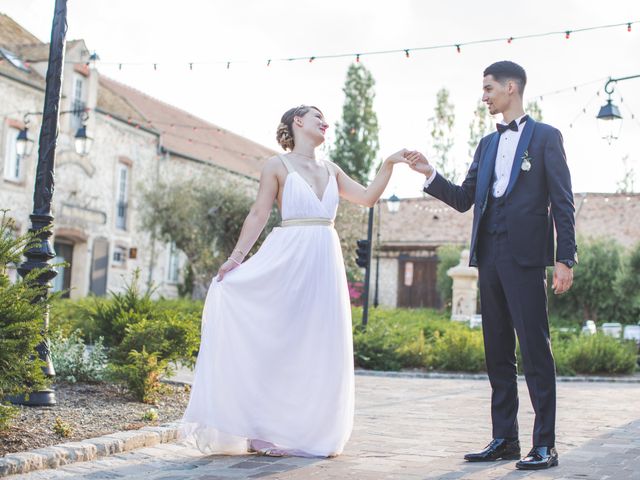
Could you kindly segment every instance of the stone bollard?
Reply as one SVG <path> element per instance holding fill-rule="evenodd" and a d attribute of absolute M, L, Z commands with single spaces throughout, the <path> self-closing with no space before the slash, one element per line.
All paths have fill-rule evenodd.
<path fill-rule="evenodd" d="M 468 267 L 470 251 L 465 249 L 461 252 L 460 263 L 456 266 L 451 268 L 447 271 L 447 275 L 451 277 L 453 281 L 452 294 L 452 320 L 469 322 L 476 314 L 477 296 L 477 287 L 478 271 L 476 267 Z"/>

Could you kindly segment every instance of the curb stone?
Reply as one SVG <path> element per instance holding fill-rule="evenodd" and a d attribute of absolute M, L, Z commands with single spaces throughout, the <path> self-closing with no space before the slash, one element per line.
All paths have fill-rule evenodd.
<path fill-rule="evenodd" d="M 174 422 L 152 427 L 144 427 L 139 430 L 117 432 L 99 437 L 92 438 L 76 442 L 70 442 L 24 452 L 12 453 L 0 458 L 0 477 L 17 474 L 21 474 L 43 469 L 54 468 L 72 463 L 94 460 L 103 457 L 136 449 L 173 441 L 177 439 L 179 423 Z"/>
<path fill-rule="evenodd" d="M 473 380 L 488 380 L 487 374 L 455 373 L 424 372 L 418 371 L 384 371 L 362 370 L 355 370 L 355 375 L 362 376 L 375 376 L 380 377 L 403 378 L 446 379 Z M 612 376 L 558 376 L 555 381 L 568 383 L 577 382 L 606 383 L 627 383 L 636 384 L 640 383 L 640 375 L 630 375 L 628 376 L 620 376 L 616 377 Z M 524 380 L 524 375 L 518 375 L 518 379 Z"/>

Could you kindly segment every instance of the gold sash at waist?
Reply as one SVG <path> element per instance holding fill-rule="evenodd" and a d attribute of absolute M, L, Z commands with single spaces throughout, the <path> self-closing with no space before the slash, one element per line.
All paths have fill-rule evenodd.
<path fill-rule="evenodd" d="M 291 219 L 283 220 L 280 225 L 281 227 L 300 226 L 333 226 L 334 224 L 333 220 L 326 218 L 317 217 L 319 218 L 305 218 Z"/>

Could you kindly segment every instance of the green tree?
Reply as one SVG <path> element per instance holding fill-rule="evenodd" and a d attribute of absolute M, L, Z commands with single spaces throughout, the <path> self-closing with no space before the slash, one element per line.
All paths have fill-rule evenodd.
<path fill-rule="evenodd" d="M 468 150 L 469 158 L 472 159 L 475 153 L 477 146 L 482 138 L 492 132 L 494 128 L 493 120 L 485 103 L 479 100 L 474 111 L 474 116 L 469 125 L 470 134 L 468 142 Z"/>
<path fill-rule="evenodd" d="M 617 286 L 618 297 L 621 301 L 617 303 L 617 320 L 623 323 L 637 323 L 640 319 L 640 242 L 629 253 L 623 261 L 621 274 Z"/>
<path fill-rule="evenodd" d="M 625 155 L 622 160 L 624 171 L 622 178 L 618 181 L 616 185 L 617 188 L 616 193 L 634 193 L 634 184 L 635 172 L 633 168 L 629 162 L 629 155 Z"/>
<path fill-rule="evenodd" d="M 368 183 L 369 175 L 377 157 L 379 147 L 378 136 L 378 123 L 377 116 L 373 108 L 375 80 L 370 72 L 360 63 L 355 63 L 349 66 L 343 91 L 345 95 L 345 102 L 343 106 L 342 119 L 336 126 L 336 135 L 335 146 L 331 153 L 331 159 L 345 171 L 351 177 L 363 184 Z"/>
<path fill-rule="evenodd" d="M 567 293 L 557 296 L 550 292 L 550 311 L 566 318 L 573 318 L 579 321 L 590 319 L 596 321 L 615 321 L 620 302 L 627 301 L 619 297 L 616 287 L 620 277 L 623 259 L 623 252 L 620 246 L 614 241 L 605 238 L 587 241 L 580 241 L 579 262 L 574 269 L 574 279 L 572 287 Z"/>
<path fill-rule="evenodd" d="M 447 271 L 460 263 L 460 254 L 464 247 L 457 245 L 442 245 L 435 250 L 438 258 L 436 287 L 438 292 L 444 309 L 451 310 L 453 279 L 447 275 Z"/>
<path fill-rule="evenodd" d="M 446 178 L 454 181 L 458 174 L 454 159 L 450 156 L 454 143 L 454 135 L 453 130 L 455 119 L 454 105 L 449 102 L 449 92 L 446 88 L 442 88 L 437 93 L 436 106 L 434 110 L 434 116 L 429 118 L 430 132 L 432 140 L 432 147 L 435 152 L 435 158 L 434 165 L 438 172 Z"/>
<path fill-rule="evenodd" d="M 531 118 L 532 118 L 536 121 L 541 122 L 543 121 L 542 109 L 536 100 L 532 100 L 527 103 L 525 110 Z"/>
<path fill-rule="evenodd" d="M 41 333 L 42 323 L 49 304 L 46 288 L 39 285 L 36 280 L 41 271 L 34 270 L 24 279 L 11 283 L 8 274 L 9 269 L 14 268 L 21 262 L 23 251 L 34 244 L 35 237 L 31 234 L 15 236 L 15 224 L 7 214 L 7 210 L 2 210 L 0 220 L 0 426 L 7 426 L 13 410 L 2 405 L 3 399 L 8 396 L 27 393 L 41 387 L 46 383 L 42 368 L 43 364 L 35 352 L 35 348 L 43 339 Z"/>
<path fill-rule="evenodd" d="M 174 242 L 177 248 L 186 255 L 194 287 L 192 295 L 196 299 L 203 297 L 210 282 L 217 269 L 232 252 L 245 219 L 255 198 L 255 194 L 245 186 L 233 181 L 225 181 L 218 177 L 208 177 L 179 183 L 166 184 L 160 183 L 142 193 L 143 228 L 151 232 L 155 232 L 164 240 Z M 279 219 L 274 210 L 264 231 L 256 244 L 256 248 Z"/>

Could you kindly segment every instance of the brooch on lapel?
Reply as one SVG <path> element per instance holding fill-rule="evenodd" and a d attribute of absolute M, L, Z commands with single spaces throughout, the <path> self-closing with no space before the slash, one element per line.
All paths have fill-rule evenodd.
<path fill-rule="evenodd" d="M 525 150 L 524 155 L 523 153 L 522 159 L 521 170 L 525 171 L 526 172 L 530 170 L 532 165 L 531 166 L 531 161 L 533 160 L 530 156 L 529 158 L 528 150 Z"/>

